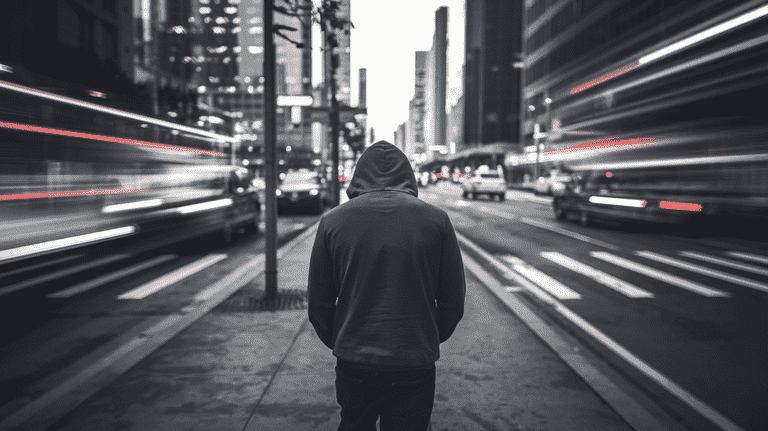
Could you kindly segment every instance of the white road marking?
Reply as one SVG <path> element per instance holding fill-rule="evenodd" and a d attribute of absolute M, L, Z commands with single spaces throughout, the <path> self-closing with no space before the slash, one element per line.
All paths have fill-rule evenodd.
<path fill-rule="evenodd" d="M 68 256 L 58 259 L 49 261 L 45 261 L 38 264 L 33 265 L 20 268 L 12 271 L 0 273 L 0 275 L 7 277 L 20 273 L 28 272 L 37 269 L 49 266 L 51 266 L 71 260 L 75 260 L 84 256 L 83 254 L 77 254 Z"/>
<path fill-rule="evenodd" d="M 766 292 L 768 292 L 768 284 L 759 282 L 753 280 L 727 273 L 711 269 L 701 266 L 671 258 L 648 251 L 636 251 L 635 254 L 653 260 L 693 272 L 695 272 L 732 283 Z"/>
<path fill-rule="evenodd" d="M 653 278 L 685 289 L 709 297 L 728 297 L 732 295 L 725 292 L 702 285 L 650 267 L 604 252 L 590 252 L 590 255 L 597 258 Z"/>
<path fill-rule="evenodd" d="M 514 270 L 523 275 L 555 297 L 559 299 L 581 299 L 581 295 L 549 276 L 516 257 L 503 254 L 500 258 L 510 264 Z"/>
<path fill-rule="evenodd" d="M 730 251 L 725 253 L 730 256 L 752 261 L 768 265 L 768 257 L 747 253 Z"/>
<path fill-rule="evenodd" d="M 634 285 L 626 282 L 594 268 L 556 252 L 542 252 L 541 256 L 573 271 L 582 274 L 622 294 L 631 298 L 654 298 L 653 294 Z"/>
<path fill-rule="evenodd" d="M 677 384 L 668 377 L 649 365 L 555 299 L 542 292 L 545 297 L 539 297 L 557 312 L 624 360 L 630 365 L 658 384 L 671 394 L 692 408 L 704 417 L 724 430 L 735 431 L 745 431 L 719 412 Z M 468 256 L 465 262 L 468 268 L 488 287 L 519 317 L 565 361 L 597 391 L 603 395 L 601 390 L 605 388 L 604 384 L 611 385 L 610 381 L 604 378 L 599 382 L 590 379 L 595 373 L 584 373 L 585 368 L 589 366 L 589 362 L 574 363 L 569 360 L 579 355 L 564 351 L 564 342 L 557 342 L 557 336 L 552 333 L 549 326 L 537 318 L 535 314 L 516 299 L 514 295 L 504 295 L 498 292 L 498 284 L 481 266 Z M 615 409 L 636 429 L 663 429 L 647 412 L 630 397 L 626 396 L 620 389 L 616 388 L 622 397 L 609 403 Z M 489 254 L 457 232 L 457 237 L 463 246 L 473 249 L 486 261 L 497 267 L 506 268 Z M 517 278 L 519 282 L 530 290 L 533 286 L 522 277 L 507 270 Z"/>
<path fill-rule="evenodd" d="M 163 255 L 155 258 L 132 266 L 91 280 L 79 284 L 63 290 L 58 291 L 47 296 L 49 298 L 68 298 L 92 289 L 113 281 L 162 263 L 177 257 L 176 255 Z"/>
<path fill-rule="evenodd" d="M 189 264 L 165 275 L 164 276 L 149 282 L 118 296 L 117 299 L 142 299 L 165 288 L 206 268 L 227 257 L 227 254 L 212 254 Z"/>
<path fill-rule="evenodd" d="M 517 286 L 507 286 L 503 289 L 507 292 L 514 292 L 516 293 L 524 291 L 525 290 L 521 287 Z"/>
<path fill-rule="evenodd" d="M 124 254 L 120 254 L 79 265 L 31 279 L 20 282 L 0 289 L 0 296 L 4 295 L 36 285 L 54 280 L 89 269 L 110 263 L 130 257 L 130 255 Z"/>
<path fill-rule="evenodd" d="M 555 226 L 536 220 L 524 217 L 519 220 L 524 223 L 528 224 L 557 233 L 592 244 L 598 245 L 605 248 L 611 249 L 615 251 L 619 251 L 620 247 L 583 235 Z"/>
<path fill-rule="evenodd" d="M 768 276 L 768 269 L 763 268 L 751 265 L 744 264 L 731 260 L 714 257 L 699 253 L 686 251 L 680 251 L 680 255 L 713 263 L 749 272 L 755 273 L 761 275 Z"/>

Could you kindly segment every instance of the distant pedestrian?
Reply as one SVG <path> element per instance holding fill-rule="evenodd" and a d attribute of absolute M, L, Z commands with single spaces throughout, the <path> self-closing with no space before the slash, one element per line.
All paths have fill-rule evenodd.
<path fill-rule="evenodd" d="M 320 339 L 336 356 L 336 397 L 341 409 L 340 430 L 375 430 L 379 417 L 381 430 L 426 430 L 429 426 L 435 394 L 436 362 L 440 356 L 439 345 L 450 337 L 463 316 L 466 285 L 462 258 L 453 226 L 446 212 L 419 199 L 415 175 L 408 159 L 402 151 L 386 141 L 379 141 L 365 150 L 358 162 L 347 193 L 350 201 L 322 215 L 310 259 L 308 286 L 309 319 Z"/>

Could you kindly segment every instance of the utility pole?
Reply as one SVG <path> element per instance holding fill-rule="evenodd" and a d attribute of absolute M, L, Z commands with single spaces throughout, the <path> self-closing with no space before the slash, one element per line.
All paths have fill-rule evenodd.
<path fill-rule="evenodd" d="M 276 90 L 275 80 L 276 66 L 273 26 L 273 14 L 274 0 L 264 0 L 263 4 L 264 40 L 264 102 L 265 112 L 264 116 L 265 122 L 264 127 L 265 135 L 265 200 L 266 208 L 265 227 L 266 239 L 265 262 L 266 266 L 265 275 L 265 299 L 270 302 L 277 298 L 277 239 L 276 180 Z"/>

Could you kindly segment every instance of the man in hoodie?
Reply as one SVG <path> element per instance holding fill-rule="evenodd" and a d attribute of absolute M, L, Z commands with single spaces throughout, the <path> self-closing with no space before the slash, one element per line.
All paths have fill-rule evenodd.
<path fill-rule="evenodd" d="M 435 390 L 435 363 L 439 358 L 439 345 L 450 337 L 463 315 L 466 289 L 462 257 L 451 221 L 444 210 L 419 200 L 415 175 L 407 158 L 396 146 L 380 140 L 365 150 L 358 162 L 347 193 L 350 200 L 323 215 L 320 220 L 310 260 L 308 287 L 308 314 L 319 338 L 336 356 L 336 396 L 341 409 L 340 430 L 375 430 L 378 417 L 382 430 L 426 430 L 430 422 Z"/>

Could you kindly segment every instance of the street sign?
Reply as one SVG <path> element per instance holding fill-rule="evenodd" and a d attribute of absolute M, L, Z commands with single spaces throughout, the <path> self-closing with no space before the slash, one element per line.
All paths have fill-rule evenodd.
<path fill-rule="evenodd" d="M 309 95 L 281 95 L 277 97 L 277 106 L 311 106 L 313 103 L 313 97 Z"/>

